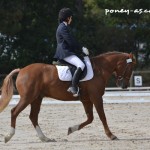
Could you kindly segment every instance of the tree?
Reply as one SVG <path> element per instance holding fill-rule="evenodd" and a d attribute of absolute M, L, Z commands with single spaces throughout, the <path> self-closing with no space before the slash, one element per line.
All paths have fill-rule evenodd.
<path fill-rule="evenodd" d="M 58 15 L 59 10 L 63 7 L 70 7 L 75 13 L 75 18 L 78 18 L 82 13 L 82 0 L 70 1 L 46 0 L 42 1 L 38 0 L 34 1 L 35 0 L 29 1 L 21 1 L 17 0 L 11 1 L 2 0 L 0 3 L 0 33 L 3 33 L 0 37 L 0 45 L 2 45 L 0 48 L 1 55 L 0 58 L 1 68 L 4 68 L 4 64 L 8 64 L 6 70 L 10 71 L 14 67 L 22 67 L 32 63 L 41 62 L 47 63 L 51 63 L 56 47 L 56 41 L 55 34 L 58 23 L 57 21 Z M 13 66 L 9 65 L 13 62 Z M 76 22 L 75 24 L 74 29 L 76 28 Z M 5 57 L 4 55 L 5 52 Z"/>
<path fill-rule="evenodd" d="M 134 51 L 137 56 L 138 56 L 138 54 L 139 50 L 137 46 L 137 42 L 141 42 L 146 43 L 147 47 L 146 48 L 146 57 L 145 59 L 148 65 L 149 54 L 150 52 L 149 46 L 150 34 L 150 18 L 149 11 L 150 1 L 148 0 L 143 1 L 141 0 L 133 1 L 135 0 L 126 0 L 128 1 L 120 0 L 111 1 L 107 0 L 96 0 L 94 1 L 90 0 L 86 0 L 86 2 L 85 6 L 88 18 L 90 17 L 98 20 L 94 23 L 94 27 L 96 28 L 95 33 L 96 38 L 94 39 L 99 39 L 99 44 L 101 41 L 103 46 L 99 47 L 103 49 L 101 51 L 111 50 L 113 49 L 119 51 L 123 51 L 127 52 Z M 129 14 L 125 13 L 116 13 L 114 12 L 107 15 L 105 15 L 105 9 L 112 10 L 110 11 L 117 10 L 121 10 L 121 9 L 130 11 Z M 101 34 L 103 38 L 100 37 Z M 91 22 L 93 21 L 91 18 Z"/>
<path fill-rule="evenodd" d="M 29 64 L 37 62 L 51 63 L 55 52 L 56 46 L 56 41 L 55 34 L 58 23 L 57 21 L 58 15 L 59 10 L 63 7 L 70 7 L 74 12 L 72 28 L 73 33 L 82 45 L 88 47 L 92 55 L 96 55 L 108 51 L 114 51 L 112 50 L 127 52 L 133 51 L 138 52 L 136 46 L 137 42 L 141 42 L 146 43 L 146 49 L 144 53 L 146 54 L 145 62 L 149 63 L 148 59 L 150 54 L 150 26 L 149 28 L 150 17 L 149 13 L 137 14 L 139 13 L 130 13 L 130 15 L 123 13 L 110 13 L 107 15 L 105 15 L 105 9 L 133 9 L 133 10 L 142 8 L 144 10 L 150 7 L 150 1 L 148 0 L 143 1 L 141 0 L 134 1 L 134 0 L 127 1 L 121 0 L 109 1 L 111 0 L 75 0 L 71 1 L 63 0 L 42 0 L 44 1 L 36 0 L 27 1 L 13 0 L 1 0 L 0 5 L 0 66 L 1 72 L 7 72 L 14 68 L 19 67 L 23 67 Z"/>

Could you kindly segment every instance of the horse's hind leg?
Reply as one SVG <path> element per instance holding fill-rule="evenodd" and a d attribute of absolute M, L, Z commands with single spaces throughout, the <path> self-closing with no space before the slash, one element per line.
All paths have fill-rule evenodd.
<path fill-rule="evenodd" d="M 42 131 L 38 123 L 38 115 L 40 111 L 41 101 L 42 103 L 42 98 L 41 98 L 34 100 L 31 104 L 31 109 L 30 116 L 29 117 L 36 131 L 38 136 L 42 142 L 49 142 L 54 141 L 56 140 L 52 140 L 46 137 Z"/>
<path fill-rule="evenodd" d="M 26 108 L 28 104 L 28 102 L 27 102 L 23 99 L 21 98 L 19 102 L 16 106 L 17 107 L 14 107 L 11 111 L 11 130 L 5 137 L 5 143 L 9 141 L 13 136 L 15 133 L 16 119 L 20 112 Z"/>
<path fill-rule="evenodd" d="M 84 107 L 86 115 L 87 115 L 87 120 L 84 122 L 78 125 L 72 126 L 74 127 L 69 127 L 68 131 L 68 135 L 76 131 L 81 129 L 92 122 L 94 117 L 93 116 L 93 104 L 89 101 L 83 101 L 82 103 Z"/>

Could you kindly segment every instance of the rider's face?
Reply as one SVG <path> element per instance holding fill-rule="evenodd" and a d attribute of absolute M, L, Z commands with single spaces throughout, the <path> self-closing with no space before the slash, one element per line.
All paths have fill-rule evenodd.
<path fill-rule="evenodd" d="M 71 24 L 72 20 L 72 16 L 71 15 L 68 19 L 68 24 Z"/>

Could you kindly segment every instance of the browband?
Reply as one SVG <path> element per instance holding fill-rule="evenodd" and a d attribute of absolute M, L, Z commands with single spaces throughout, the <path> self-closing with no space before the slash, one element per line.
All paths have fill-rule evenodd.
<path fill-rule="evenodd" d="M 132 59 L 130 58 L 128 59 L 126 59 L 127 64 L 128 63 L 131 63 L 132 61 Z"/>

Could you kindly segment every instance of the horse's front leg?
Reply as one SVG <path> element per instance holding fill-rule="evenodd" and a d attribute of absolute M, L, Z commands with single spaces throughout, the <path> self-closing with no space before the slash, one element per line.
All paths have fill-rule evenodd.
<path fill-rule="evenodd" d="M 112 140 L 114 140 L 118 138 L 114 135 L 113 135 L 108 126 L 105 114 L 103 106 L 103 100 L 101 96 L 99 99 L 97 95 L 97 97 L 93 97 L 93 94 L 91 98 L 95 106 L 97 112 L 101 121 L 102 121 L 106 135 Z"/>
<path fill-rule="evenodd" d="M 83 101 L 82 103 L 84 107 L 86 115 L 87 115 L 87 120 L 84 122 L 78 125 L 72 126 L 74 127 L 69 127 L 68 131 L 68 135 L 76 131 L 81 129 L 92 122 L 93 120 L 93 104 L 89 101 Z"/>

